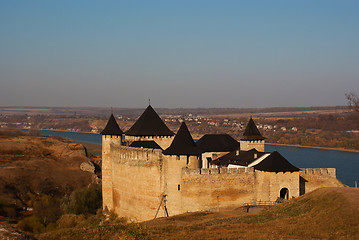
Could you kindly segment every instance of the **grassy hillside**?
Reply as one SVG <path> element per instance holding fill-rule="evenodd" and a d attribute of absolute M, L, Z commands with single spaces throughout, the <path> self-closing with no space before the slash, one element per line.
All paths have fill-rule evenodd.
<path fill-rule="evenodd" d="M 100 156 L 96 155 L 99 151 L 96 147 L 90 146 L 90 151 L 81 144 L 59 137 L 48 137 L 37 134 L 14 131 L 0 131 L 0 228 L 9 230 L 11 228 L 3 226 L 19 227 L 24 231 L 35 232 L 39 232 L 54 228 L 57 220 L 63 213 L 64 198 L 79 189 L 86 188 L 99 180 L 93 173 L 85 172 L 80 169 L 80 164 L 91 160 L 95 162 L 99 160 Z"/>
<path fill-rule="evenodd" d="M 91 175 L 80 170 L 79 166 L 83 162 L 89 160 L 86 155 L 86 151 L 83 145 L 62 138 L 54 137 L 23 135 L 21 136 L 5 134 L 0 135 L 0 191 L 3 198 L 15 199 L 21 201 L 26 199 L 22 199 L 28 192 L 38 194 L 62 195 L 71 192 L 75 189 L 86 186 L 91 182 Z"/>
<path fill-rule="evenodd" d="M 359 189 L 347 188 L 323 188 L 302 196 L 289 202 L 274 206 L 257 213 L 246 213 L 243 208 L 232 210 L 225 210 L 218 212 L 203 212 L 189 213 L 176 216 L 148 221 L 140 224 L 126 224 L 122 221 L 105 221 L 99 216 L 86 220 L 78 216 L 68 216 L 67 222 L 72 219 L 71 225 L 65 225 L 59 221 L 57 230 L 36 236 L 40 239 L 163 239 L 359 239 Z"/>

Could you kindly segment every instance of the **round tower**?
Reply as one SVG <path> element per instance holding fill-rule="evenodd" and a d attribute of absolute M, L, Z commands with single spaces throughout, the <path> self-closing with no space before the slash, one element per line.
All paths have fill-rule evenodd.
<path fill-rule="evenodd" d="M 166 165 L 165 183 L 166 181 L 165 189 L 165 193 L 167 196 L 167 206 L 171 214 L 178 214 L 182 212 L 182 193 L 183 189 L 182 168 L 195 168 L 197 169 L 201 167 L 201 156 L 202 152 L 196 145 L 185 123 L 183 121 L 178 131 L 171 144 L 168 148 L 163 151 L 163 153 L 166 157 Z"/>
<path fill-rule="evenodd" d="M 115 117 L 111 114 L 106 126 L 101 133 L 102 137 L 102 185 L 103 205 L 103 209 L 112 210 L 113 208 L 113 199 L 112 178 L 112 169 L 111 148 L 111 144 L 118 145 L 122 145 L 122 137 L 123 133 L 116 122 Z"/>

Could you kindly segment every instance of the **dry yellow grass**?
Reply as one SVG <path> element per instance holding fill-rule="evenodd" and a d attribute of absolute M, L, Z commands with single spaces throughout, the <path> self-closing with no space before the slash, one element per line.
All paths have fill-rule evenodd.
<path fill-rule="evenodd" d="M 82 224 L 72 228 L 64 228 L 36 236 L 39 239 L 164 239 L 282 239 L 359 239 L 359 189 L 347 188 L 322 188 L 286 203 L 270 207 L 258 213 L 246 213 L 243 208 L 231 210 L 227 209 L 219 212 L 201 212 L 189 213 L 171 217 L 157 219 L 137 224 L 126 224 L 119 222 L 88 221 L 94 223 Z"/>
<path fill-rule="evenodd" d="M 199 213 L 191 213 L 169 218 L 164 218 L 147 222 L 146 225 L 154 239 L 359 239 L 359 189 L 347 188 L 323 188 L 286 203 L 271 207 L 259 213 L 253 214 L 247 214 L 241 209 L 216 213 L 205 212 Z"/>
<path fill-rule="evenodd" d="M 91 181 L 91 174 L 80 170 L 80 164 L 85 161 L 89 161 L 85 154 L 85 150 L 82 144 L 55 137 L 33 136 L 24 135 L 22 136 L 12 136 L 0 135 L 0 198 L 7 199 L 11 202 L 15 201 L 15 195 L 23 196 L 27 196 L 28 193 L 35 193 L 58 194 L 71 193 L 72 190 L 87 186 Z"/>

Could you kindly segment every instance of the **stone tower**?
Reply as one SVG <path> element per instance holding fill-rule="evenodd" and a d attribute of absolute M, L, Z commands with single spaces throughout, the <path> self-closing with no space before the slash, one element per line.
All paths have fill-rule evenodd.
<path fill-rule="evenodd" d="M 118 145 L 122 145 L 122 138 L 123 132 L 119 127 L 112 113 L 106 126 L 101 133 L 102 137 L 102 179 L 103 185 L 102 183 L 103 205 L 103 209 L 113 209 L 113 205 L 112 172 L 112 162 L 110 158 L 110 152 L 111 144 Z"/>
<path fill-rule="evenodd" d="M 255 149 L 260 152 L 264 152 L 264 150 L 265 138 L 262 136 L 252 118 L 253 117 L 251 117 L 246 127 L 242 137 L 240 140 L 240 150 L 245 151 L 247 151 L 254 148 Z"/>
<path fill-rule="evenodd" d="M 171 213 L 172 214 L 180 214 L 183 208 L 182 203 L 182 193 L 183 189 L 182 172 L 182 168 L 189 168 L 196 169 L 200 168 L 201 160 L 201 151 L 196 145 L 184 121 L 182 123 L 178 131 L 171 144 L 163 153 L 168 159 L 166 166 L 165 183 L 165 193 L 167 197 L 167 206 Z"/>
<path fill-rule="evenodd" d="M 170 146 L 165 150 L 163 152 L 164 155 L 175 155 L 179 157 L 186 157 L 186 167 L 191 168 L 201 168 L 201 163 L 200 159 L 199 159 L 202 153 L 201 151 L 196 145 L 184 121 L 182 123 L 173 141 Z"/>

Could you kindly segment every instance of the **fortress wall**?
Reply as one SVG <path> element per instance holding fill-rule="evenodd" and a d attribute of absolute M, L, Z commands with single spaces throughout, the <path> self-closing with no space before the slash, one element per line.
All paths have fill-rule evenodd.
<path fill-rule="evenodd" d="M 277 173 L 273 172 L 266 172 L 255 170 L 256 180 L 256 201 L 274 201 L 280 196 L 280 192 L 282 188 L 287 188 L 289 192 L 288 198 L 290 199 L 294 197 L 299 197 L 299 172 L 284 172 L 286 173 L 280 172 Z"/>
<path fill-rule="evenodd" d="M 121 217 L 126 217 L 132 220 L 141 221 L 153 219 L 164 195 L 167 195 L 167 208 L 170 216 L 187 212 L 209 210 L 217 210 L 218 208 L 235 207 L 255 201 L 275 201 L 280 195 L 281 188 L 287 188 L 289 192 L 289 199 L 323 186 L 344 186 L 336 178 L 334 168 L 309 169 L 303 169 L 299 172 L 289 173 L 279 173 L 256 171 L 252 168 L 211 168 L 207 169 L 189 168 L 192 164 L 197 161 L 197 157 L 177 156 L 166 156 L 159 150 L 121 146 L 117 139 L 105 139 L 103 146 L 103 196 L 104 206 L 114 211 Z M 163 216 L 164 208 L 163 202 L 158 216 Z"/>
<path fill-rule="evenodd" d="M 336 169 L 334 168 L 302 168 L 299 174 L 300 176 L 300 195 L 310 192 L 318 188 L 325 187 L 341 187 L 345 186 L 344 184 L 339 181 L 336 177 Z"/>
<path fill-rule="evenodd" d="M 112 175 L 113 182 L 112 186 L 113 192 L 113 210 L 117 213 L 119 217 L 126 217 L 131 220 L 140 221 L 151 219 L 155 216 L 157 208 L 159 205 L 164 191 L 163 156 L 160 150 L 127 147 L 114 145 L 111 145 Z"/>
<path fill-rule="evenodd" d="M 253 168 L 247 169 L 229 169 L 225 168 L 217 169 L 192 169 L 182 168 L 182 182 L 180 191 L 182 195 L 182 212 L 210 210 L 217 210 L 218 205 L 221 208 L 241 205 L 247 202 L 251 202 L 255 200 L 255 174 Z"/>
<path fill-rule="evenodd" d="M 166 149 L 170 146 L 174 138 L 173 136 L 155 136 L 153 137 L 151 138 L 153 139 L 147 139 L 148 140 L 152 140 L 156 142 L 161 148 L 165 150 Z M 146 140 L 146 139 L 142 139 L 145 140 Z"/>

